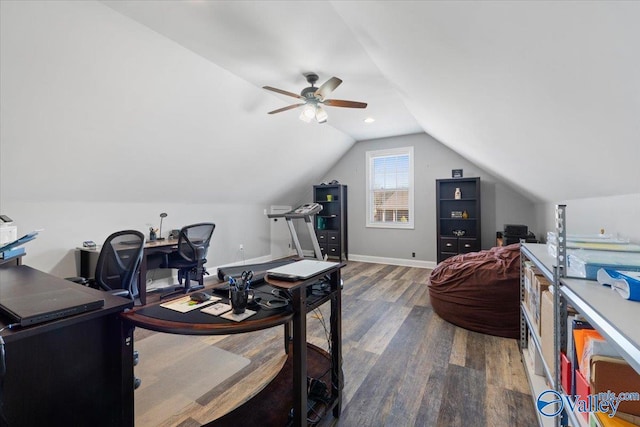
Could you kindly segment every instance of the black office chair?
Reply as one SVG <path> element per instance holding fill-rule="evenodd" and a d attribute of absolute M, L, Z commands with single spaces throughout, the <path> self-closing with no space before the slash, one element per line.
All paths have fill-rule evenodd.
<path fill-rule="evenodd" d="M 139 271 L 142 260 L 145 241 L 145 237 L 143 233 L 133 230 L 126 230 L 116 232 L 107 237 L 101 249 L 96 266 L 95 276 L 91 279 L 80 277 L 70 277 L 66 279 L 80 284 L 102 290 L 113 295 L 125 297 L 135 300 L 139 293 L 138 287 Z M 138 351 L 133 351 L 133 364 L 137 365 L 139 358 Z M 141 379 L 134 377 L 134 390 L 141 386 Z"/>
<path fill-rule="evenodd" d="M 78 277 L 66 278 L 68 280 L 108 292 L 113 295 L 126 297 L 135 300 L 139 293 L 138 287 L 139 271 L 142 260 L 145 237 L 141 232 L 133 230 L 126 230 L 116 232 L 107 237 L 101 249 L 96 266 L 95 275 L 93 279 Z"/>
<path fill-rule="evenodd" d="M 183 286 L 177 287 L 172 291 L 161 295 L 161 299 L 177 293 L 187 293 L 193 290 L 204 288 L 204 275 L 208 273 L 204 266 L 212 235 L 215 228 L 215 223 L 198 223 L 182 227 L 178 237 L 178 250 L 168 255 L 166 260 L 160 267 L 165 268 L 178 269 L 178 282 Z M 191 280 L 197 281 L 199 285 L 191 286 Z"/>

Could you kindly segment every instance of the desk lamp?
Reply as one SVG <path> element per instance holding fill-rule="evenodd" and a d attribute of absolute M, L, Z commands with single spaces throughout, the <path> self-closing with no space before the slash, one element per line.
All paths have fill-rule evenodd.
<path fill-rule="evenodd" d="M 168 216 L 167 213 L 161 213 L 160 216 L 161 219 L 160 224 L 158 236 L 157 240 L 164 240 L 164 238 L 162 236 L 162 223 L 164 218 Z"/>

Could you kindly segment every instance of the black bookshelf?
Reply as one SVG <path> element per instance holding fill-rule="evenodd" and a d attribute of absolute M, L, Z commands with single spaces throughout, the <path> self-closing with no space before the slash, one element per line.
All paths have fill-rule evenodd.
<path fill-rule="evenodd" d="M 337 259 L 341 261 L 348 259 L 347 206 L 347 185 L 337 184 L 329 185 L 313 185 L 313 201 L 320 204 L 324 207 L 315 217 L 314 228 L 322 253 L 328 255 L 329 258 Z"/>
<path fill-rule="evenodd" d="M 437 239 L 437 263 L 457 254 L 477 251 L 481 250 L 481 240 L 480 177 L 470 178 L 436 179 Z M 459 189 L 459 198 L 455 195 Z"/>

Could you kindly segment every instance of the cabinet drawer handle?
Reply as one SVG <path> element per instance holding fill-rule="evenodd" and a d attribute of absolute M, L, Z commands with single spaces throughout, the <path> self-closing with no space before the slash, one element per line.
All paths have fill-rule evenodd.
<path fill-rule="evenodd" d="M 446 247 L 452 247 L 453 246 L 452 243 L 448 243 L 447 242 Z"/>
<path fill-rule="evenodd" d="M 467 243 L 467 244 L 464 245 L 465 248 L 470 248 L 471 246 L 471 245 Z"/>

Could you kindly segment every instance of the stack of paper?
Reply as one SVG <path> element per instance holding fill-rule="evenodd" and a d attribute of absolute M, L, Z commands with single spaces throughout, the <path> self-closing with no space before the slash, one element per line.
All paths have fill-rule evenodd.
<path fill-rule="evenodd" d="M 619 293 L 623 298 L 636 301 L 640 301 L 640 272 L 626 271 L 620 271 L 612 269 L 600 268 L 597 273 L 597 280 L 600 284 L 609 286 Z"/>

